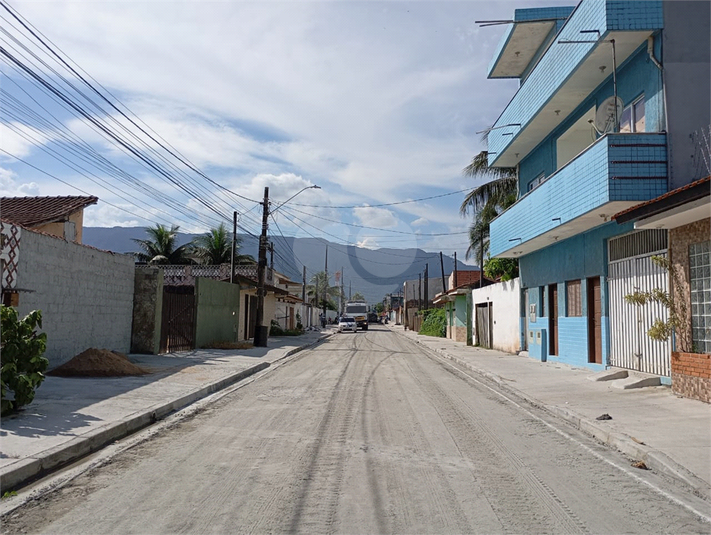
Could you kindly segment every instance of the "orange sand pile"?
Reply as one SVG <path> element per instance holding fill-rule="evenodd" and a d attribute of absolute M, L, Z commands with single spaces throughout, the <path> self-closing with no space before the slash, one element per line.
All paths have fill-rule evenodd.
<path fill-rule="evenodd" d="M 48 375 L 64 377 L 105 377 L 142 375 L 150 372 L 130 362 L 126 356 L 118 352 L 103 349 L 89 348 L 62 365 L 49 372 Z"/>

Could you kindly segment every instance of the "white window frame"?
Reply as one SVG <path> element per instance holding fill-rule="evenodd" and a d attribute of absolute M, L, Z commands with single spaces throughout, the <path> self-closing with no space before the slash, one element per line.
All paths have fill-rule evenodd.
<path fill-rule="evenodd" d="M 623 133 L 627 133 L 646 132 L 646 103 L 644 99 L 644 95 L 642 95 L 636 99 L 629 105 L 624 108 L 620 120 L 620 126 L 619 131 Z M 637 122 L 644 117 L 645 119 L 645 128 L 642 130 L 637 130 Z M 644 106 L 644 115 L 637 117 L 638 106 L 641 102 Z M 624 122 L 624 118 L 627 113 L 629 113 L 629 122 L 628 124 Z M 623 130 L 625 123 L 628 130 Z"/>

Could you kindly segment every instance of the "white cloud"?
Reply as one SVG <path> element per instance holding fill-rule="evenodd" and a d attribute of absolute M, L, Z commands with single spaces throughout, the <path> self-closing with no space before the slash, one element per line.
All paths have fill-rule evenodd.
<path fill-rule="evenodd" d="M 423 217 L 420 217 L 409 224 L 414 227 L 420 226 L 424 226 L 430 223 L 430 221 Z"/>
<path fill-rule="evenodd" d="M 376 249 L 380 248 L 380 246 L 378 242 L 375 238 L 371 237 L 367 237 L 362 240 L 357 242 L 357 246 L 363 248 L 372 249 Z"/>
<path fill-rule="evenodd" d="M 395 216 L 392 211 L 383 208 L 371 207 L 366 206 L 364 207 L 353 208 L 353 212 L 362 225 L 379 228 L 395 228 L 398 224 L 398 220 Z"/>
<path fill-rule="evenodd" d="M 19 158 L 26 158 L 32 151 L 34 146 L 40 146 L 49 142 L 50 138 L 44 134 L 29 126 L 16 122 L 11 122 L 8 124 L 0 123 L 0 138 L 3 150 L 10 154 Z M 14 161 L 14 158 L 10 157 L 3 153 L 0 153 L 0 157 L 8 161 Z"/>

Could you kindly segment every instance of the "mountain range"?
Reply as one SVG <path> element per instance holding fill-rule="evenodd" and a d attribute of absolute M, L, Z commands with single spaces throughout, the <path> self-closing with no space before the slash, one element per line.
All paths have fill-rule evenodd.
<path fill-rule="evenodd" d="M 331 284 L 341 284 L 336 279 L 337 273 L 342 272 L 344 289 L 347 296 L 358 292 L 364 295 L 367 301 L 373 303 L 381 301 L 386 294 L 399 292 L 405 280 L 417 280 L 420 275 L 424 276 L 424 271 L 427 264 L 430 278 L 442 278 L 439 253 L 427 252 L 416 248 L 402 249 L 383 248 L 377 249 L 363 248 L 331 242 L 322 239 L 285 237 L 271 237 L 274 248 L 273 261 L 274 269 L 296 281 L 301 281 L 303 274 L 301 266 L 306 266 L 307 283 L 314 273 L 328 269 Z M 83 227 L 83 243 L 100 249 L 122 253 L 131 253 L 139 250 L 133 240 L 146 238 L 145 228 L 141 227 Z M 258 254 L 258 239 L 250 235 L 238 235 L 241 242 L 239 253 L 252 255 L 256 260 Z M 449 256 L 443 254 L 444 276 L 449 277 L 455 261 Z M 194 239 L 198 234 L 179 233 L 176 245 L 181 245 Z M 479 268 L 457 261 L 457 270 L 476 270 Z"/>

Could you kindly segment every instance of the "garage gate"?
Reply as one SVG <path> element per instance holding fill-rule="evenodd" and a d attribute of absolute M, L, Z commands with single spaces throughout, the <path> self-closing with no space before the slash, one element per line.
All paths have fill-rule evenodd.
<path fill-rule="evenodd" d="M 647 335 L 647 331 L 657 319 L 668 320 L 668 310 L 660 304 L 652 303 L 642 306 L 627 304 L 624 296 L 638 291 L 652 291 L 655 287 L 667 292 L 669 287 L 669 272 L 653 263 L 652 256 L 668 257 L 667 230 L 645 230 L 608 240 L 608 270 L 610 333 L 610 364 L 614 366 L 664 376 L 670 376 L 670 363 L 671 341 L 664 342 L 654 341 Z"/>

